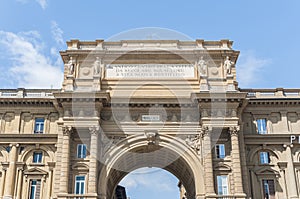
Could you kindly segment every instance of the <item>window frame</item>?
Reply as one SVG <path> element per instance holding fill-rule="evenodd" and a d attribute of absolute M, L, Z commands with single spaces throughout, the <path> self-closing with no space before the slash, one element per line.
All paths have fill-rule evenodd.
<path fill-rule="evenodd" d="M 42 164 L 43 162 L 43 152 L 41 151 L 34 151 L 32 157 L 33 157 L 32 162 L 34 164 Z M 37 155 L 37 161 L 35 161 L 35 155 Z M 39 156 L 40 154 L 40 158 Z"/>
<path fill-rule="evenodd" d="M 228 175 L 217 175 L 217 191 L 218 195 L 229 195 L 229 185 L 228 181 L 229 183 Z M 226 179 L 226 184 L 223 184 L 223 179 Z M 224 189 L 226 193 L 222 193 L 224 192 Z M 221 184 L 218 183 L 221 182 Z M 220 189 L 221 187 L 221 191 Z"/>
<path fill-rule="evenodd" d="M 270 156 L 270 152 L 266 151 L 259 151 L 259 164 L 264 165 L 269 165 L 271 162 Z M 266 155 L 263 155 L 264 154 Z"/>
<path fill-rule="evenodd" d="M 36 134 L 44 134 L 45 132 L 45 118 L 43 117 L 35 117 L 34 122 L 34 129 L 33 133 Z M 42 121 L 36 121 L 38 120 L 44 120 Z M 41 128 L 42 126 L 42 130 Z"/>
<path fill-rule="evenodd" d="M 216 144 L 215 149 L 215 155 L 217 159 L 225 159 L 226 155 L 226 151 L 225 144 L 221 143 L 222 144 Z M 222 149 L 223 148 L 223 154 L 222 152 L 221 148 Z M 222 147 L 220 147 L 221 145 Z"/>
<path fill-rule="evenodd" d="M 87 145 L 85 144 L 79 143 L 81 144 L 77 144 L 77 150 L 76 157 L 79 159 L 83 159 L 87 157 Z M 81 150 L 79 150 L 79 147 L 81 147 Z"/>
<path fill-rule="evenodd" d="M 274 195 L 270 195 L 270 185 L 271 184 L 267 183 L 268 187 L 268 191 L 269 197 L 268 199 L 270 199 L 271 197 L 269 196 L 273 196 L 272 198 L 275 198 L 276 194 L 276 187 L 275 183 L 276 181 L 272 178 L 273 179 L 269 178 L 263 178 L 265 179 L 261 179 L 261 189 L 262 197 L 265 198 L 265 192 L 266 194 L 265 190 L 266 192 L 265 187 L 265 183 L 263 182 L 268 181 L 266 182 L 272 181 L 273 183 L 273 187 Z"/>
<path fill-rule="evenodd" d="M 257 129 L 257 133 L 261 135 L 264 135 L 269 133 L 268 130 L 268 122 L 267 118 L 257 118 L 256 121 Z"/>
<path fill-rule="evenodd" d="M 41 197 L 37 197 L 37 191 L 38 189 L 37 189 L 39 185 L 39 192 L 38 194 L 41 196 L 41 180 L 39 179 L 30 179 L 29 188 L 28 198 L 31 199 L 40 199 Z M 34 181 L 37 184 L 33 184 Z M 39 181 L 39 184 L 38 183 Z M 35 195 L 32 195 L 33 194 Z"/>
<path fill-rule="evenodd" d="M 85 194 L 86 190 L 85 192 L 86 186 L 86 176 L 84 175 L 75 175 L 74 186 L 74 194 L 78 195 L 82 195 Z M 83 180 L 77 180 L 77 178 L 80 178 L 78 177 L 83 177 Z M 77 189 L 78 187 L 78 192 L 80 193 L 77 193 Z M 79 187 L 76 186 L 79 185 Z M 84 193 L 81 193 L 82 192 Z"/>

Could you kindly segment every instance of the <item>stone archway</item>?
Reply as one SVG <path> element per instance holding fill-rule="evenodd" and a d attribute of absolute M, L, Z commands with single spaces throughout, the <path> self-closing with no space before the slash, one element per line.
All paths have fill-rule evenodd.
<path fill-rule="evenodd" d="M 187 193 L 189 199 L 201 198 L 205 195 L 204 178 L 204 173 L 199 156 L 188 146 L 185 143 L 182 139 L 168 135 L 161 135 L 157 136 L 157 141 L 154 143 L 149 142 L 146 135 L 132 135 L 123 140 L 118 143 L 104 154 L 103 159 L 104 166 L 102 168 L 99 175 L 98 186 L 102 198 L 111 199 L 115 189 L 118 184 L 126 175 L 132 171 L 142 167 L 156 167 L 164 169 L 168 171 L 178 178 L 186 189 Z"/>

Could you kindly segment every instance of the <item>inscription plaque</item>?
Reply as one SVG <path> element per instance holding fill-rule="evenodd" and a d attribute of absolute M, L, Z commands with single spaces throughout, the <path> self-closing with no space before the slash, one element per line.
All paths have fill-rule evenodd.
<path fill-rule="evenodd" d="M 109 78 L 128 78 L 126 79 L 135 78 L 154 78 L 152 79 L 159 78 L 193 78 L 195 73 L 193 64 L 108 64 L 106 67 L 106 77 Z"/>

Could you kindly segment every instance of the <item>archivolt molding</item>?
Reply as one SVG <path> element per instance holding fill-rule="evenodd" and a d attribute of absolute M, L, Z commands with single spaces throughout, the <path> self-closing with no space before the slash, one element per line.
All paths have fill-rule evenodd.
<path fill-rule="evenodd" d="M 45 152 L 45 154 L 49 156 L 50 160 L 50 162 L 56 161 L 55 160 L 55 152 L 53 152 L 53 149 L 49 146 L 41 146 L 38 148 L 37 148 L 34 146 L 26 146 L 24 152 L 22 153 L 20 158 L 20 162 L 26 162 L 26 159 L 27 161 L 29 155 L 30 155 L 32 151 L 40 150 L 44 152 Z"/>
<path fill-rule="evenodd" d="M 280 161 L 281 157 L 278 151 L 276 150 L 274 150 L 274 148 L 268 146 L 262 147 L 264 146 L 260 146 L 255 148 L 254 148 L 250 150 L 248 157 L 248 162 L 252 162 L 254 158 L 255 155 L 260 151 L 267 151 L 274 155 L 275 156 L 278 161 L 279 159 Z"/>

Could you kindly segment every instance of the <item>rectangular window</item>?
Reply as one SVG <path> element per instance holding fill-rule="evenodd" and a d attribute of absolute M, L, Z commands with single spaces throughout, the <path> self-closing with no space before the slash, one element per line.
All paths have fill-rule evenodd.
<path fill-rule="evenodd" d="M 41 181 L 39 180 L 30 180 L 29 193 L 29 199 L 40 199 L 41 185 Z"/>
<path fill-rule="evenodd" d="M 84 194 L 85 192 L 85 176 L 75 176 L 75 189 L 74 193 L 77 194 Z"/>
<path fill-rule="evenodd" d="M 216 148 L 216 158 L 224 159 L 225 157 L 225 145 L 223 144 L 217 144 L 215 150 Z"/>
<path fill-rule="evenodd" d="M 260 152 L 260 164 L 269 164 L 270 162 L 269 152 Z"/>
<path fill-rule="evenodd" d="M 228 181 L 227 176 L 217 176 L 217 181 L 218 195 L 228 195 Z"/>
<path fill-rule="evenodd" d="M 86 146 L 85 144 L 78 144 L 77 147 L 77 158 L 86 158 L 87 153 Z"/>
<path fill-rule="evenodd" d="M 35 121 L 34 133 L 36 134 L 40 134 L 44 132 L 44 118 L 36 118 Z"/>
<path fill-rule="evenodd" d="M 256 123 L 257 121 L 257 126 L 258 134 L 267 134 L 267 121 L 264 117 L 264 119 L 257 119 Z"/>
<path fill-rule="evenodd" d="M 262 180 L 263 197 L 265 199 L 275 199 L 275 191 L 274 180 L 268 180 L 264 179 L 266 180 Z"/>
<path fill-rule="evenodd" d="M 42 152 L 34 152 L 33 155 L 33 163 L 42 163 Z"/>

